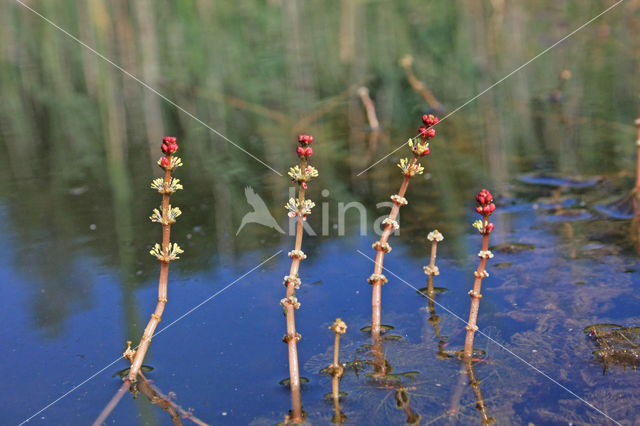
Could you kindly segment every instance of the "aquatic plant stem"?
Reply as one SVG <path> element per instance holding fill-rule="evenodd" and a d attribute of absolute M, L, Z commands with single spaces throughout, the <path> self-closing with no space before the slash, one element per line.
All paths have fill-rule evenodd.
<path fill-rule="evenodd" d="M 290 380 L 290 386 L 292 402 L 292 415 L 290 420 L 294 423 L 303 423 L 299 373 L 297 349 L 297 342 L 299 339 L 295 325 L 295 308 L 293 304 L 289 303 L 286 307 L 287 341 L 288 349 Z M 303 216 L 297 216 L 295 251 L 301 251 L 303 230 Z M 301 257 L 293 257 L 289 275 L 292 276 L 298 276 Z M 289 281 L 286 288 L 286 294 L 287 298 L 295 295 L 295 282 Z M 298 202 L 303 203 L 305 199 L 305 188 L 299 187 Z M 300 165 L 301 170 L 306 167 L 306 161 L 301 158 Z"/>
<path fill-rule="evenodd" d="M 178 258 L 177 254 L 183 252 L 175 243 L 172 249 L 170 239 L 171 224 L 175 222 L 175 218 L 181 214 L 179 208 L 172 208 L 170 204 L 170 194 L 183 187 L 177 179 L 172 179 L 171 172 L 182 164 L 179 158 L 171 156 L 178 148 L 175 137 L 164 137 L 162 148 L 166 155 L 157 162 L 164 170 L 164 177 L 153 182 L 151 187 L 158 190 L 162 195 L 161 213 L 156 210 L 150 219 L 162 225 L 162 244 L 155 247 L 150 253 L 160 260 L 161 264 L 158 286 L 158 298 L 156 307 L 144 331 L 139 344 L 134 352 L 129 347 L 124 355 L 132 364 L 127 378 L 131 383 L 135 383 L 155 330 L 161 319 L 167 302 L 169 265 L 170 261 Z"/>
<path fill-rule="evenodd" d="M 290 211 L 288 216 L 297 218 L 295 243 L 294 250 L 288 253 L 292 260 L 289 275 L 285 277 L 286 297 L 280 301 L 285 311 L 287 333 L 282 340 L 288 345 L 289 371 L 289 381 L 291 393 L 292 409 L 287 417 L 287 421 L 298 424 L 305 422 L 302 408 L 297 343 L 301 337 L 296 331 L 295 320 L 295 309 L 299 308 L 300 304 L 296 298 L 295 291 L 300 285 L 299 273 L 300 261 L 307 257 L 302 251 L 303 225 L 306 218 L 314 204 L 305 198 L 307 183 L 311 178 L 317 176 L 317 170 L 307 164 L 307 160 L 313 153 L 312 148 L 308 146 L 314 139 L 309 135 L 299 135 L 298 140 L 300 144 L 296 151 L 300 159 L 299 165 L 290 169 L 289 175 L 293 182 L 298 182 L 298 194 L 297 199 L 290 199 L 286 206 Z"/>
<path fill-rule="evenodd" d="M 400 201 L 395 201 L 388 218 L 390 221 L 386 225 L 378 243 L 376 249 L 377 252 L 375 260 L 374 274 L 381 276 L 383 271 L 383 264 L 385 255 L 388 250 L 385 249 L 388 243 L 388 239 L 391 233 L 394 229 L 393 221 L 395 222 L 401 206 Z M 374 339 L 380 336 L 381 328 L 381 288 L 384 283 L 383 279 L 377 278 L 372 283 L 373 288 L 372 295 L 372 319 L 371 332 Z M 406 174 L 397 195 L 401 198 L 404 198 L 411 176 Z M 410 164 L 411 169 L 416 166 L 419 157 L 415 154 Z"/>
<path fill-rule="evenodd" d="M 464 354 L 465 358 L 472 356 L 473 348 L 474 334 L 477 329 L 477 324 L 476 326 L 480 300 L 482 296 L 481 293 L 482 276 L 486 266 L 487 259 L 483 257 L 480 261 L 476 272 L 473 286 L 473 290 L 469 293 L 471 297 L 471 306 L 468 324 L 466 328 L 467 332 L 465 342 Z M 489 241 L 489 234 L 483 235 L 482 250 L 487 252 Z"/>
<path fill-rule="evenodd" d="M 132 383 L 135 382 L 143 362 L 145 356 L 156 328 L 160 321 L 166 305 L 168 293 L 167 288 L 168 284 L 169 262 L 162 262 L 160 268 L 160 274 L 158 286 L 158 299 L 156 307 L 144 331 L 132 363 L 128 378 Z M 163 225 L 163 233 L 162 247 L 163 253 L 167 251 L 170 244 L 170 225 Z M 163 194 L 162 207 L 162 214 L 164 219 L 168 219 L 169 198 L 169 194 Z M 167 170 L 164 177 L 164 183 L 168 185 L 171 178 L 171 172 Z"/>
<path fill-rule="evenodd" d="M 438 118 L 429 114 L 422 117 L 424 125 L 420 127 L 418 136 L 409 139 L 408 144 L 413 154 L 412 160 L 405 158 L 401 159 L 398 165 L 404 177 L 398 193 L 391 196 L 393 204 L 390 214 L 382 223 L 385 227 L 379 241 L 371 245 L 376 251 L 374 272 L 367 280 L 372 286 L 372 313 L 371 334 L 375 342 L 381 333 L 381 286 L 388 281 L 382 273 L 385 254 L 391 251 L 391 247 L 388 243 L 388 239 L 392 231 L 399 229 L 399 225 L 396 220 L 401 206 L 408 204 L 405 195 L 410 179 L 417 174 L 422 174 L 424 169 L 418 162 L 419 158 L 430 153 L 428 140 L 434 137 L 436 132 L 432 127 L 438 123 Z"/>
<path fill-rule="evenodd" d="M 493 204 L 493 198 L 489 191 L 484 189 L 475 197 L 479 205 L 475 211 L 482 215 L 482 221 L 476 221 L 474 225 L 482 235 L 482 249 L 478 254 L 480 261 L 477 269 L 474 273 L 475 278 L 473 288 L 469 293 L 471 297 L 471 306 L 469 318 L 466 328 L 467 332 L 465 341 L 464 354 L 465 359 L 471 357 L 473 353 L 473 347 L 474 335 L 478 328 L 476 323 L 479 309 L 479 304 L 482 297 L 481 292 L 482 279 L 488 276 L 486 269 L 487 260 L 494 256 L 489 250 L 489 237 L 494 227 L 493 223 L 489 223 L 489 217 L 495 210 L 495 204 Z"/>
<path fill-rule="evenodd" d="M 334 404 L 334 415 L 332 419 L 332 423 L 342 424 L 346 421 L 346 417 L 341 410 L 339 399 L 340 398 L 339 389 L 339 382 L 344 372 L 344 368 L 339 361 L 339 352 L 340 336 L 346 332 L 347 328 L 347 324 L 338 317 L 333 324 L 329 328 L 334 331 L 335 335 L 334 344 L 334 352 L 333 363 L 329 366 L 329 370 L 332 375 L 332 396 Z"/>
<path fill-rule="evenodd" d="M 166 305 L 168 293 L 167 289 L 168 285 L 169 262 L 161 262 L 160 273 L 158 288 L 158 300 L 155 310 L 144 331 L 139 345 L 136 351 L 129 374 L 129 380 L 135 382 L 136 379 L 156 328 L 160 321 Z M 163 252 L 168 250 L 170 242 L 170 225 L 163 225 L 163 239 L 162 246 Z M 167 218 L 169 202 L 169 194 L 163 194 L 162 209 L 163 218 Z M 171 177 L 171 172 L 166 170 L 164 180 L 165 184 L 169 184 Z"/>

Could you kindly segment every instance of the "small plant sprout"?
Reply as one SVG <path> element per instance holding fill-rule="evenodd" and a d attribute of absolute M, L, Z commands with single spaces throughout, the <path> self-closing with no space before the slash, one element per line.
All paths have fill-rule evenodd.
<path fill-rule="evenodd" d="M 310 200 L 305 199 L 305 194 L 309 181 L 313 178 L 318 176 L 318 171 L 313 167 L 307 164 L 308 159 L 313 155 L 313 149 L 309 146 L 313 141 L 313 135 L 298 135 L 298 141 L 299 145 L 296 150 L 300 160 L 300 164 L 290 168 L 289 175 L 293 183 L 298 183 L 298 199 L 291 198 L 284 207 L 289 211 L 288 216 L 297 220 L 295 247 L 288 255 L 292 260 L 289 275 L 284 277 L 284 284 L 286 288 L 286 297 L 280 301 L 286 315 L 287 333 L 282 340 L 288 345 L 290 380 L 290 385 L 292 396 L 292 410 L 288 418 L 289 423 L 304 423 L 300 392 L 300 383 L 297 350 L 297 343 L 302 336 L 296 332 L 294 311 L 299 308 L 300 304 L 295 294 L 295 290 L 299 288 L 301 281 L 299 277 L 299 268 L 301 260 L 306 259 L 306 256 L 302 250 L 303 222 L 315 204 Z"/>
<path fill-rule="evenodd" d="M 390 197 L 394 204 L 389 215 L 382 223 L 385 227 L 379 241 L 371 245 L 377 252 L 375 262 L 374 273 L 368 278 L 368 282 L 373 286 L 372 295 L 372 315 L 371 332 L 374 339 L 380 336 L 381 328 L 381 286 L 387 282 L 387 278 L 383 274 L 383 263 L 385 254 L 391 251 L 391 247 L 388 243 L 389 235 L 395 230 L 400 228 L 396 220 L 400 207 L 409 203 L 404 196 L 411 178 L 417 174 L 422 174 L 424 169 L 418 162 L 419 158 L 429 154 L 430 150 L 428 140 L 435 136 L 435 130 L 432 126 L 438 124 L 438 118 L 432 115 L 423 115 L 423 124 L 417 137 L 409 139 L 408 145 L 414 155 L 412 159 L 402 158 L 398 165 L 404 177 L 399 192 Z"/>
<path fill-rule="evenodd" d="M 135 383 L 156 327 L 160 321 L 167 301 L 167 287 L 170 262 L 179 258 L 183 251 L 178 244 L 170 242 L 170 235 L 171 225 L 176 222 L 177 217 L 181 215 L 179 207 L 172 207 L 170 203 L 170 195 L 183 188 L 179 180 L 171 176 L 172 171 L 181 166 L 183 161 L 174 155 L 178 148 L 175 137 L 164 137 L 162 142 L 161 149 L 164 155 L 158 160 L 158 164 L 164 171 L 164 178 L 159 178 L 152 181 L 151 188 L 155 190 L 162 195 L 162 204 L 159 209 L 154 209 L 150 217 L 151 221 L 162 225 L 162 244 L 156 243 L 149 253 L 161 262 L 158 290 L 158 299 L 156 308 L 144 331 L 137 349 L 131 349 L 131 342 L 127 342 L 128 346 L 123 356 L 130 360 L 132 364 L 128 374 L 128 379 L 131 383 Z"/>
<path fill-rule="evenodd" d="M 340 336 L 346 333 L 347 327 L 346 323 L 339 318 L 337 318 L 333 324 L 328 328 L 334 331 L 335 335 L 334 350 L 334 358 L 333 362 L 330 367 L 330 372 L 334 377 L 336 376 L 341 377 L 343 373 L 343 368 L 339 361 L 339 350 Z"/>
<path fill-rule="evenodd" d="M 490 216 L 495 210 L 495 205 L 491 194 L 487 189 L 482 189 L 476 197 L 478 205 L 475 209 L 477 213 L 481 215 L 482 219 L 474 222 L 473 226 L 483 235 L 482 248 L 478 255 L 480 259 L 479 265 L 474 274 L 475 279 L 473 289 L 468 293 L 471 297 L 471 306 L 468 324 L 466 327 L 467 332 L 465 341 L 464 354 L 464 358 L 470 358 L 473 353 L 474 332 L 478 330 L 476 323 L 481 295 L 481 289 L 482 279 L 490 276 L 486 271 L 486 261 L 494 256 L 489 249 L 489 237 L 494 228 L 494 224 L 489 221 Z"/>
<path fill-rule="evenodd" d="M 435 265 L 437 250 L 437 244 L 444 239 L 443 235 L 436 229 L 428 234 L 427 239 L 432 243 L 431 248 L 431 252 L 429 265 L 425 266 L 424 269 L 425 274 L 431 278 L 435 276 L 439 275 L 439 268 Z M 432 279 L 429 281 L 432 283 Z M 430 291 L 434 291 L 431 288 Z"/>
<path fill-rule="evenodd" d="M 347 327 L 346 323 L 339 318 L 337 318 L 333 324 L 328 328 L 334 331 L 335 335 L 334 348 L 334 355 L 333 362 L 329 367 L 329 371 L 332 376 L 332 394 L 331 394 L 334 404 L 334 409 L 335 413 L 332 419 L 332 423 L 343 424 L 346 420 L 346 416 L 341 409 L 339 400 L 340 396 L 339 387 L 339 383 L 344 372 L 344 366 L 339 361 L 339 352 L 340 336 L 346 333 Z"/>

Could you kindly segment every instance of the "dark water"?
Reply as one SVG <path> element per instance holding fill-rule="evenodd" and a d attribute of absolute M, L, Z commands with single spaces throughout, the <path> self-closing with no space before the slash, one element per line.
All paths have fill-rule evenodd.
<path fill-rule="evenodd" d="M 289 228 L 283 207 L 290 195 L 286 170 L 295 163 L 295 133 L 314 134 L 314 163 L 321 173 L 308 190 L 317 205 L 308 221 L 318 236 L 305 236 L 297 328 L 304 337 L 299 345 L 304 407 L 312 424 L 329 424 L 333 415 L 330 377 L 319 372 L 332 362 L 333 333 L 327 327 L 339 316 L 350 327 L 342 340 L 341 361 L 361 360 L 359 369 L 348 367 L 340 385 L 347 424 L 404 424 L 408 415 L 395 401 L 401 389 L 421 424 L 478 424 L 481 420 L 463 362 L 444 356 L 462 348 L 480 237 L 473 228 L 473 194 L 486 186 L 498 199 L 488 277 L 483 284 L 476 348 L 485 352 L 474 366 L 489 413 L 500 424 L 637 424 L 640 405 L 636 371 L 610 364 L 605 375 L 584 328 L 596 322 L 638 326 L 638 231 L 622 204 L 609 204 L 630 194 L 635 157 L 633 120 L 638 111 L 638 4 L 626 1 L 544 56 L 439 124 L 431 155 L 424 159 L 425 174 L 412 180 L 400 221 L 402 227 L 385 262 L 390 280 L 383 288 L 383 323 L 393 325 L 384 342 L 384 355 L 393 371 L 386 380 L 371 378 L 369 335 L 359 330 L 369 324 L 371 288 L 365 281 L 373 269 L 374 222 L 389 210 L 375 205 L 396 192 L 402 179 L 395 164 L 409 152 L 404 147 L 364 173 L 359 173 L 413 135 L 429 103 L 413 90 L 399 61 L 405 53 L 413 56 L 413 71 L 446 109 L 441 118 L 612 4 L 605 1 L 533 1 L 518 5 L 500 1 L 344 2 L 332 9 L 320 1 L 276 1 L 240 5 L 199 2 L 77 2 L 59 0 L 29 2 L 31 6 L 184 108 L 181 112 L 17 3 L 1 4 L 0 137 L 6 165 L 0 171 L 1 298 L 2 392 L 0 415 L 4 423 L 87 424 L 94 420 L 122 383 L 114 374 L 128 365 L 120 356 L 127 340 L 137 341 L 156 303 L 158 265 L 147 253 L 161 233 L 147 218 L 160 199 L 147 185 L 159 173 L 152 165 L 164 133 L 178 136 L 185 166 L 176 173 L 186 187 L 171 200 L 184 211 L 171 235 L 186 251 L 171 267 L 167 307 L 145 363 L 154 368 L 146 376 L 184 408 L 209 424 L 272 424 L 282 421 L 290 406 L 289 390 L 277 383 L 288 375 L 281 300 L 294 238 L 258 224 L 248 224 L 236 235 L 244 215 L 252 210 L 244 196 L 248 185 L 260 196 L 283 229 Z M 168 415 L 142 397 L 126 395 L 109 418 L 107 424 L 172 424 Z M 446 236 L 438 250 L 436 286 L 449 290 L 436 296 L 435 314 L 415 289 L 426 286 L 427 233 L 436 227 Z M 370 131 L 357 88 L 367 85 L 382 126 L 376 138 Z M 188 111 L 285 176 L 279 176 L 183 112 Z M 361 202 L 367 217 L 363 236 L 356 207 L 341 220 L 340 203 Z"/>

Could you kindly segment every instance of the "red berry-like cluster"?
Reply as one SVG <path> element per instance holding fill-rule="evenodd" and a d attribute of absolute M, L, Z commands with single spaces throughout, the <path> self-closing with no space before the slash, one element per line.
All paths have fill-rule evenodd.
<path fill-rule="evenodd" d="M 476 198 L 478 205 L 475 210 L 479 214 L 483 215 L 486 221 L 488 218 L 495 210 L 497 208 L 493 202 L 493 197 L 491 193 L 486 189 L 482 189 L 478 194 Z M 488 223 L 484 228 L 485 232 L 487 233 L 491 232 L 494 228 L 493 223 Z"/>
<path fill-rule="evenodd" d="M 436 135 L 435 129 L 431 128 L 439 122 L 439 120 L 437 117 L 431 114 L 425 115 L 421 118 L 424 124 L 425 125 L 419 128 L 419 133 L 423 140 L 424 141 L 428 140 L 432 138 Z"/>
<path fill-rule="evenodd" d="M 168 136 L 163 138 L 162 147 L 161 145 L 162 152 L 166 154 L 167 155 L 171 155 L 177 151 L 178 150 L 177 139 L 176 137 L 168 137 Z"/>
<path fill-rule="evenodd" d="M 313 155 L 313 150 L 311 147 L 307 146 L 313 142 L 313 136 L 309 135 L 304 135 L 302 134 L 298 136 L 298 141 L 300 145 L 296 150 L 299 157 L 304 158 L 308 158 Z"/>

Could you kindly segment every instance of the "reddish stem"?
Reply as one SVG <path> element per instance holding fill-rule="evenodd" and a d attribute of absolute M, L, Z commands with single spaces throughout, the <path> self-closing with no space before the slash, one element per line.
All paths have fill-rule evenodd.
<path fill-rule="evenodd" d="M 299 372 L 297 349 L 297 342 L 300 336 L 296 333 L 294 307 L 291 303 L 286 303 L 286 313 L 287 335 L 286 340 L 288 347 L 290 382 L 290 386 L 292 402 L 292 409 L 289 420 L 293 423 L 299 424 L 304 422 L 301 399 Z M 303 216 L 297 215 L 296 237 L 294 251 L 301 251 L 303 232 Z M 294 277 L 298 277 L 301 258 L 293 256 L 289 276 Z M 289 279 L 286 289 L 286 297 L 294 296 L 296 283 Z M 305 199 L 305 189 L 301 184 L 299 188 L 298 200 L 301 206 Z M 300 170 L 306 169 L 306 160 L 302 157 L 300 163 Z"/>
<path fill-rule="evenodd" d="M 466 328 L 467 332 L 465 341 L 464 354 L 465 358 L 469 358 L 472 356 L 473 348 L 474 334 L 477 329 L 476 323 L 478 314 L 481 295 L 481 285 L 487 261 L 487 256 L 482 256 L 475 274 L 475 279 L 472 291 L 469 293 L 472 300 L 468 324 Z M 482 250 L 484 252 L 488 251 L 489 243 L 489 232 L 484 231 L 483 235 Z M 483 217 L 484 228 L 489 222 L 489 215 Z"/>
<path fill-rule="evenodd" d="M 169 262 L 162 261 L 161 265 L 158 289 L 158 299 L 156 307 L 144 331 L 139 344 L 136 350 L 128 376 L 128 380 L 132 383 L 135 383 L 153 335 L 157 326 L 161 320 L 167 300 L 167 294 L 169 267 Z M 163 253 L 168 253 L 170 242 L 169 205 L 170 195 L 165 190 L 162 200 L 162 216 L 166 225 L 162 224 L 163 232 L 162 249 Z M 164 184 L 165 189 L 169 187 L 171 180 L 171 170 L 165 169 Z M 167 158 L 171 159 L 171 155 L 167 155 Z"/>
<path fill-rule="evenodd" d="M 371 330 L 372 336 L 376 339 L 380 336 L 381 314 L 381 292 L 382 280 L 377 280 L 372 283 L 373 288 L 372 293 L 372 321 Z M 387 224 L 385 227 L 378 244 L 374 270 L 374 274 L 382 274 L 385 252 L 382 247 L 387 242 L 390 235 L 393 230 L 393 224 Z M 402 198 L 405 195 L 411 176 L 406 174 L 399 191 L 397 195 Z M 401 206 L 397 201 L 395 201 L 388 218 L 395 221 Z M 409 167 L 409 171 L 413 169 L 417 162 L 419 157 L 415 153 Z"/>

